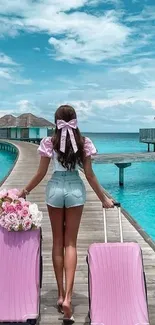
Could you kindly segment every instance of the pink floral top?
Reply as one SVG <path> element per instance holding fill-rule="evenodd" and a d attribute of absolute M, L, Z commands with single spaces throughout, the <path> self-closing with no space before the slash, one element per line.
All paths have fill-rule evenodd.
<path fill-rule="evenodd" d="M 54 154 L 53 145 L 51 139 L 51 137 L 46 137 L 41 140 L 40 145 L 38 148 L 38 151 L 41 156 L 50 157 L 48 158 L 53 158 Z M 95 147 L 91 140 L 87 137 L 85 137 L 85 141 L 84 148 L 86 156 L 86 157 L 89 156 L 96 154 L 96 152 L 97 152 Z"/>

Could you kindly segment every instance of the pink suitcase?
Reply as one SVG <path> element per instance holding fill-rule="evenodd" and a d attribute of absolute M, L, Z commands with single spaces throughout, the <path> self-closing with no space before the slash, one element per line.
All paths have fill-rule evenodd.
<path fill-rule="evenodd" d="M 42 264 L 41 245 L 42 239 L 41 230 L 26 231 L 18 232 L 9 232 L 5 229 L 0 227 L 0 322 L 21 322 L 31 324 L 35 324 L 39 321 L 40 311 L 40 291 L 42 279 Z"/>
<path fill-rule="evenodd" d="M 123 243 L 122 221 L 121 214 L 121 208 L 119 203 L 115 204 L 118 210 L 121 239 L 121 243 L 107 243 L 106 209 L 103 210 L 105 237 L 105 243 L 95 243 L 91 245 L 88 250 L 87 260 L 88 264 L 88 277 L 89 299 L 89 310 L 90 324 L 95 325 L 148 325 L 149 323 L 147 298 L 147 294 L 145 276 L 143 265 L 142 252 L 140 246 L 136 243 Z"/>

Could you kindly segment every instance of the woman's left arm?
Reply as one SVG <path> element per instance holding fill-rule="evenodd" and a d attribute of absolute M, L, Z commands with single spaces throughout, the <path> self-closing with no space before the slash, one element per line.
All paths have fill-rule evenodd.
<path fill-rule="evenodd" d="M 23 190 L 20 192 L 18 196 L 21 197 L 26 197 L 26 194 L 30 193 L 42 180 L 45 176 L 47 172 L 50 161 L 50 158 L 48 157 L 41 156 L 40 161 L 40 163 L 36 174 L 35 175 Z"/>

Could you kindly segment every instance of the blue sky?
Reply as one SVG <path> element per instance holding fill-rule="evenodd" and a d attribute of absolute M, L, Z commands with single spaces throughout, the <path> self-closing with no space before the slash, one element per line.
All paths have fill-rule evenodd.
<path fill-rule="evenodd" d="M 82 131 L 106 132 L 136 132 L 142 127 L 155 127 L 155 37 L 155 4 L 153 0 L 27 0 L 6 0 L 0 5 L 0 116 L 11 113 L 17 115 L 29 112 L 53 121 L 53 115 L 56 108 L 61 104 L 67 103 L 72 105 L 76 108 L 80 127 Z"/>

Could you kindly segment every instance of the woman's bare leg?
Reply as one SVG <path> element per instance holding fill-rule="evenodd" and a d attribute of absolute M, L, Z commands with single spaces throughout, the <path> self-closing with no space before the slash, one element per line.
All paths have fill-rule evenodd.
<path fill-rule="evenodd" d="M 49 214 L 52 230 L 53 236 L 53 240 L 52 257 L 55 274 L 56 279 L 58 288 L 58 303 L 61 304 L 63 303 L 64 297 L 65 296 L 63 282 L 63 278 L 64 258 L 64 209 L 58 208 L 54 208 L 50 206 L 48 206 L 47 205 Z"/>
<path fill-rule="evenodd" d="M 71 303 L 72 293 L 74 281 L 75 273 L 77 262 L 77 252 L 76 248 L 77 238 L 82 213 L 83 209 L 83 206 L 78 206 L 80 207 L 76 207 L 65 209 L 65 224 L 66 222 L 65 229 L 65 257 L 64 261 L 65 275 L 65 298 L 63 303 L 64 317 L 70 318 L 72 313 L 71 307 Z"/>

